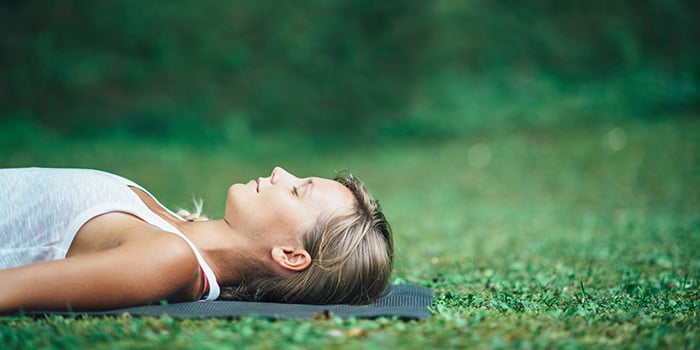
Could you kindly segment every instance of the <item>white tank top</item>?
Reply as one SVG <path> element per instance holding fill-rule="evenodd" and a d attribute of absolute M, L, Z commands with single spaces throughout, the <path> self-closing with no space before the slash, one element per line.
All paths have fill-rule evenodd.
<path fill-rule="evenodd" d="M 154 199 L 164 210 L 172 213 L 145 189 L 129 180 L 113 174 L 95 170 L 81 169 L 16 168 L 14 169 L 0 169 L 0 269 L 4 269 L 44 261 L 63 259 L 79 229 L 90 219 L 105 213 L 118 211 L 128 213 L 140 218 L 150 224 L 180 237 L 187 242 L 193 251 L 208 281 L 210 291 L 204 300 L 214 300 L 219 297 L 220 289 L 213 272 L 192 242 L 168 222 L 151 211 L 128 186 L 132 186 L 142 190 Z"/>

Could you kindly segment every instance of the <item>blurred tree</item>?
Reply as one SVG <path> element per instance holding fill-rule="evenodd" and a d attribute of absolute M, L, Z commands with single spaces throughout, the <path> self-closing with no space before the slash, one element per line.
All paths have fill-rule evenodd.
<path fill-rule="evenodd" d="M 26 0 L 0 3 L 0 118 L 30 118 L 55 131 L 95 132 L 104 126 L 164 137 L 183 135 L 216 135 L 224 124 L 256 130 L 284 130 L 351 137 L 373 133 L 376 126 L 404 123 L 414 99 L 424 93 L 433 76 L 454 74 L 457 81 L 460 72 L 491 77 L 495 71 L 501 81 L 532 72 L 568 83 L 614 80 L 621 75 L 638 77 L 626 82 L 631 98 L 654 100 L 660 104 L 697 106 L 700 84 L 700 28 L 697 24 L 700 2 L 687 0 L 559 1 L 550 0 L 504 1 L 424 1 L 314 0 L 297 3 L 266 0 L 227 2 L 209 0 L 191 1 Z M 650 95 L 648 89 L 638 93 L 640 83 L 661 86 Z"/>
<path fill-rule="evenodd" d="M 224 118 L 246 116 L 255 128 L 289 128 L 342 131 L 350 125 L 360 131 L 371 127 L 373 117 L 397 115 L 416 82 L 417 54 L 428 37 L 422 1 L 335 1 L 309 1 L 302 4 L 267 1 L 225 3 L 214 1 L 143 2 L 139 1 L 63 1 L 6 2 L 0 9 L 4 35 L 1 40 L 3 81 L 2 87 L 3 114 L 29 116 L 54 129 L 95 128 L 96 123 L 121 124 L 143 132 L 166 133 L 173 128 L 191 129 L 193 123 L 215 128 Z"/>

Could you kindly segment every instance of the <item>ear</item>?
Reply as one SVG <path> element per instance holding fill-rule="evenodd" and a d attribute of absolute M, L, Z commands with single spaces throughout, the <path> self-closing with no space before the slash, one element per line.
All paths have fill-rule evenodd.
<path fill-rule="evenodd" d="M 287 247 L 276 246 L 272 248 L 271 255 L 275 262 L 285 269 L 296 272 L 302 271 L 306 269 L 310 266 L 312 260 L 310 254 L 304 249 L 298 249 Z"/>

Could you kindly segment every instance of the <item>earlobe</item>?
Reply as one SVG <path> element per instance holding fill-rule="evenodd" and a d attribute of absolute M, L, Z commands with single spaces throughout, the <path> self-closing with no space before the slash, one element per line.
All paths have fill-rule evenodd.
<path fill-rule="evenodd" d="M 307 269 L 310 265 L 312 260 L 309 253 L 304 249 L 296 249 L 289 247 L 282 247 L 276 246 L 272 248 L 271 255 L 274 261 L 282 267 L 288 270 L 298 272 Z"/>

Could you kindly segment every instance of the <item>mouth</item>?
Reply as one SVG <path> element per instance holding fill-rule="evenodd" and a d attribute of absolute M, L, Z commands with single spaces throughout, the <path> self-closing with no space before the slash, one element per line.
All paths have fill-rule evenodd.
<path fill-rule="evenodd" d="M 259 178 L 255 180 L 256 184 L 256 193 L 259 193 L 260 185 L 260 178 Z"/>

